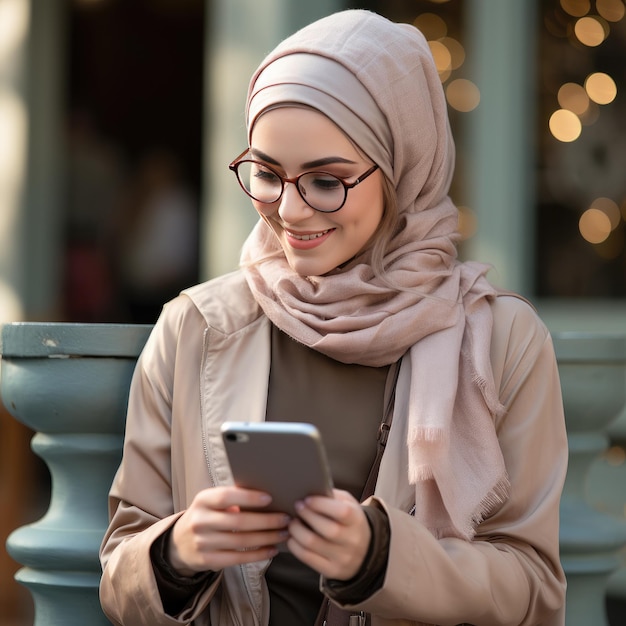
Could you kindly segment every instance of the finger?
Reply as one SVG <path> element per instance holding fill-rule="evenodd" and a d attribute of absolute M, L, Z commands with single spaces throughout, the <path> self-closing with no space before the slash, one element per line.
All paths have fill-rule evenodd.
<path fill-rule="evenodd" d="M 225 486 L 223 487 L 214 487 L 203 490 L 194 499 L 198 504 L 211 509 L 217 509 L 226 510 L 233 507 L 237 507 L 240 509 L 256 509 L 268 506 L 271 502 L 271 496 L 267 493 L 255 490 L 245 489 L 234 486 Z"/>
<path fill-rule="evenodd" d="M 291 520 L 290 516 L 282 513 L 265 513 L 210 510 L 198 516 L 200 519 L 198 524 L 194 525 L 194 529 L 198 532 L 209 530 L 231 532 L 246 532 L 262 530 L 272 530 L 283 529 L 287 527 Z"/>
<path fill-rule="evenodd" d="M 260 547 L 274 546 L 284 542 L 289 538 L 289 532 L 286 528 L 281 530 L 271 531 L 245 532 L 230 532 L 217 534 L 213 534 L 206 542 L 202 549 L 209 551 L 222 550 L 228 550 L 243 551 L 256 549 Z"/>
<path fill-rule="evenodd" d="M 216 570 L 223 568 L 225 563 L 231 564 L 246 562 L 268 558 L 267 553 L 275 549 L 277 545 L 285 542 L 290 534 L 285 530 L 268 532 L 244 533 L 229 532 L 213 533 L 195 537 L 193 549 L 187 558 L 187 563 L 197 571 L 204 569 Z"/>
<path fill-rule="evenodd" d="M 289 526 L 291 532 L 297 531 L 304 539 L 307 536 L 301 531 L 304 529 L 333 543 L 338 541 L 338 536 L 346 526 L 340 522 L 334 517 L 330 517 L 328 510 L 321 511 L 316 510 L 304 503 L 296 505 L 298 516 Z"/>
<path fill-rule="evenodd" d="M 264 546 L 251 549 L 236 551 L 232 551 L 222 550 L 213 552 L 207 555 L 206 564 L 203 568 L 204 570 L 218 571 L 228 567 L 270 559 L 278 554 L 278 549 L 273 546 Z"/>
<path fill-rule="evenodd" d="M 326 519 L 342 525 L 352 525 L 361 513 L 362 515 L 361 507 L 357 501 L 350 496 L 350 500 L 343 500 L 318 496 L 311 496 L 301 502 L 297 502 L 295 506 L 298 516 L 307 523 L 315 527 L 320 534 L 327 535 L 322 529 L 325 528 L 333 529 L 327 524 L 323 524 Z"/>
<path fill-rule="evenodd" d="M 333 489 L 333 497 L 338 500 L 355 503 L 356 504 L 360 504 L 358 500 L 349 492 L 344 490 L 337 489 Z"/>

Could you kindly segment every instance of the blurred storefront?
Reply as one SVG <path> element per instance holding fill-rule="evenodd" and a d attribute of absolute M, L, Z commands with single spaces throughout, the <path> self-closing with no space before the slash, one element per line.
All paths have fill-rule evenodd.
<path fill-rule="evenodd" d="M 626 7 L 623 0 L 376 0 L 364 2 L 289 0 L 0 0 L 0 321 L 154 322 L 160 303 L 191 283 L 236 268 L 240 245 L 254 222 L 254 213 L 225 166 L 244 146 L 243 105 L 248 78 L 260 59 L 286 34 L 318 17 L 349 6 L 373 9 L 392 19 L 417 24 L 429 39 L 447 96 L 457 147 L 457 171 L 451 194 L 461 211 L 462 255 L 495 264 L 494 282 L 532 298 L 552 329 L 626 330 Z M 20 493 L 30 492 L 38 471 L 25 470 L 19 485 L 0 478 L 16 509 L 0 532 L 0 540 L 37 506 Z M 0 622 L 23 609 L 13 606 L 11 563 L 0 561 Z M 29 454 L 27 437 L 2 414 L 2 446 Z"/>
<path fill-rule="evenodd" d="M 319 16 L 350 5 L 373 9 L 395 20 L 417 24 L 429 38 L 446 92 L 457 142 L 457 173 L 451 194 L 461 209 L 464 255 L 495 264 L 494 281 L 530 296 L 552 319 L 576 309 L 621 313 L 626 293 L 625 221 L 626 201 L 624 105 L 626 36 L 624 0 L 544 0 L 520 3 L 513 0 L 373 0 L 352 3 L 336 0 L 318 2 L 169 0 L 0 0 L 0 129 L 3 139 L 0 154 L 0 286 L 5 318 L 83 321 L 153 321 L 159 303 L 187 284 L 235 268 L 240 245 L 255 217 L 224 167 L 244 142 L 242 107 L 248 77 L 260 59 L 285 34 Z M 137 302 L 150 302 L 143 312 Z"/>

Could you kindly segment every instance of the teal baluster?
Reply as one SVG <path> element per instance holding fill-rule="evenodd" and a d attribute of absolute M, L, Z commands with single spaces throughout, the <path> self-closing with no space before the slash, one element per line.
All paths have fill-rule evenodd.
<path fill-rule="evenodd" d="M 594 507 L 613 516 L 626 527 L 626 409 L 618 418 L 610 424 L 607 430 L 610 443 L 610 449 L 592 464 L 587 489 L 587 497 Z M 609 577 L 607 589 L 608 613 L 611 626 L 621 626 L 626 624 L 626 547 L 621 552 L 621 568 Z"/>
<path fill-rule="evenodd" d="M 107 492 L 120 459 L 129 385 L 136 360 L 152 327 L 136 325 L 19 323 L 3 325 L 2 330 L 0 383 L 2 399 L 12 416 L 36 432 L 31 447 L 45 462 L 50 471 L 52 486 L 50 505 L 43 519 L 13 531 L 7 542 L 8 552 L 22 566 L 15 578 L 31 591 L 35 609 L 35 626 L 97 626 L 110 624 L 101 611 L 98 595 L 100 572 L 98 549 L 107 525 Z"/>
<path fill-rule="evenodd" d="M 626 391 L 624 384 L 626 369 L 626 336 L 572 333 L 554 333 L 554 342 L 562 385 L 569 444 L 569 467 L 561 504 L 561 523 L 560 534 L 561 558 L 568 581 L 566 621 L 568 626 L 599 626 L 608 625 L 605 607 L 605 598 L 608 580 L 620 565 L 619 552 L 626 544 L 626 527 L 609 514 L 599 511 L 588 502 L 586 488 L 591 466 L 608 447 L 607 427 L 620 413 L 626 403 Z"/>

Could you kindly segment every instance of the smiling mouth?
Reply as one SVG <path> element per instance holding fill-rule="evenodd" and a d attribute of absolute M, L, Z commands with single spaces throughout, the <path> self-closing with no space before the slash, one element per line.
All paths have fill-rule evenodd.
<path fill-rule="evenodd" d="M 327 230 L 312 234 L 298 234 L 287 230 L 288 235 L 293 238 L 302 241 L 308 241 L 317 239 L 327 234 L 331 229 L 327 229 Z"/>

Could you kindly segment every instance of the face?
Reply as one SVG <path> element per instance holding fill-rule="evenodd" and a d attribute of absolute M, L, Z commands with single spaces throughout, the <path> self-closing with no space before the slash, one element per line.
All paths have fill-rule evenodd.
<path fill-rule="evenodd" d="M 369 244 L 380 223 L 383 213 L 382 173 L 378 170 L 349 191 L 343 208 L 333 213 L 319 212 L 307 205 L 300 195 L 295 185 L 286 182 L 281 198 L 275 203 L 265 204 L 252 200 L 255 208 L 277 235 L 291 268 L 302 276 L 320 276 L 332 271 L 355 256 Z M 293 178 L 304 172 L 328 172 L 350 183 L 369 169 L 373 164 L 359 152 L 338 127 L 325 116 L 313 110 L 294 107 L 275 109 L 265 113 L 256 122 L 251 135 L 251 151 L 255 159 L 267 164 L 284 177 Z"/>

